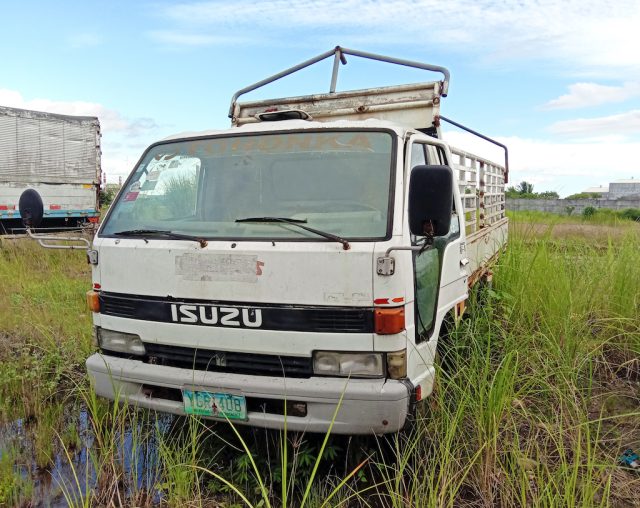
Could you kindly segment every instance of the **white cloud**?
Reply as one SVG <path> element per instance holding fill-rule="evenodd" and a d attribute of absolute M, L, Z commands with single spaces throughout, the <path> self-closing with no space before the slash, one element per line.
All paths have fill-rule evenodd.
<path fill-rule="evenodd" d="M 342 34 L 337 42 L 367 39 L 377 46 L 397 43 L 410 45 L 425 44 L 461 51 L 485 58 L 538 61 L 551 60 L 571 70 L 605 69 L 640 73 L 640 4 L 635 0 L 620 0 L 610 4 L 597 0 L 513 0 L 497 3 L 492 0 L 397 0 L 393 2 L 378 0 L 345 0 L 339 3 L 328 0 L 279 0 L 271 1 L 239 0 L 233 2 L 213 0 L 168 5 L 163 11 L 164 15 L 181 27 L 184 33 L 201 34 L 206 28 L 206 33 L 254 33 L 277 42 L 284 29 L 289 34 L 288 41 L 296 39 L 296 35 L 312 35 L 315 42 L 338 32 Z"/>
<path fill-rule="evenodd" d="M 215 35 L 203 33 L 190 33 L 183 31 L 159 30 L 146 33 L 151 39 L 164 44 L 182 46 L 222 46 L 232 44 L 246 44 L 250 42 L 250 39 L 243 37 L 235 36 Z"/>
<path fill-rule="evenodd" d="M 627 82 L 620 86 L 615 86 L 603 85 L 595 83 L 576 83 L 569 86 L 569 93 L 552 100 L 545 104 L 545 109 L 563 109 L 580 108 L 610 103 L 616 103 L 623 102 L 634 97 L 640 96 L 640 82 Z"/>
<path fill-rule="evenodd" d="M 0 89 L 0 104 L 5 106 L 60 114 L 84 116 L 94 116 L 99 118 L 102 132 L 112 131 L 125 133 L 128 137 L 135 137 L 146 131 L 158 127 L 153 119 L 147 118 L 127 119 L 117 111 L 106 107 L 102 104 L 82 101 L 57 101 L 39 98 L 27 100 L 17 91 L 4 89 Z"/>
<path fill-rule="evenodd" d="M 120 177 L 124 181 L 133 168 L 138 159 L 133 152 L 130 156 L 123 153 L 111 151 L 105 152 L 103 149 L 103 154 L 101 160 L 102 169 L 108 183 L 118 183 Z M 138 155 L 142 153 L 141 150 Z"/>
<path fill-rule="evenodd" d="M 632 110 L 623 113 L 601 117 L 591 118 L 581 118 L 556 122 L 549 127 L 550 132 L 557 134 L 577 136 L 602 135 L 603 133 L 607 135 L 622 134 L 633 134 L 640 133 L 640 110 Z"/>
<path fill-rule="evenodd" d="M 559 142 L 515 137 L 503 137 L 497 139 L 509 147 L 510 168 L 509 185 L 515 185 L 524 180 L 535 184 L 537 191 L 554 190 L 564 195 L 580 192 L 586 187 L 599 185 L 631 176 L 640 177 L 638 166 L 630 166 L 629 161 L 635 161 L 640 150 L 640 142 L 621 142 L 614 139 L 607 141 L 582 143 Z M 504 160 L 502 150 L 464 132 L 451 131 L 444 134 L 445 139 L 453 145 L 500 163 Z"/>

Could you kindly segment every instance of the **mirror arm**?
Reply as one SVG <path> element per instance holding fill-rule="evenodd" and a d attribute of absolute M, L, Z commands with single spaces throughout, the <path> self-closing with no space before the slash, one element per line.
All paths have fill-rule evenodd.
<path fill-rule="evenodd" d="M 392 276 L 395 272 L 395 259 L 389 255 L 390 253 L 395 250 L 415 251 L 416 252 L 422 251 L 425 247 L 424 245 L 419 245 L 417 246 L 395 246 L 389 247 L 385 253 L 385 255 L 377 258 L 377 274 L 383 276 Z"/>
<path fill-rule="evenodd" d="M 389 247 L 385 253 L 385 257 L 390 257 L 390 253 L 395 250 L 421 251 L 424 247 L 423 245 L 418 245 L 416 246 L 395 246 Z"/>
<path fill-rule="evenodd" d="M 89 249 L 91 245 L 88 239 L 80 237 L 57 236 L 36 234 L 32 232 L 30 227 L 26 227 L 27 236 L 37 241 L 39 245 L 45 248 L 56 249 L 70 249 L 74 250 L 81 249 Z M 48 242 L 56 241 L 82 242 L 81 244 L 69 245 L 61 245 L 53 243 L 45 243 Z"/>

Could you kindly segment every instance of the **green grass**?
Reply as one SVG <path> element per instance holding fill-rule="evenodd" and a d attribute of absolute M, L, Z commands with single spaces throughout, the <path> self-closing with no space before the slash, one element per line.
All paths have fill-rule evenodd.
<path fill-rule="evenodd" d="M 29 501 L 33 493 L 33 481 L 28 475 L 22 474 L 22 467 L 16 467 L 16 463 L 21 466 L 20 461 L 19 454 L 14 447 L 11 447 L 0 450 L 0 506 L 18 506 Z"/>
<path fill-rule="evenodd" d="M 81 376 L 83 363 L 91 348 L 91 318 L 86 309 L 85 294 L 90 287 L 90 272 L 84 251 L 54 251 L 42 249 L 29 240 L 12 241 L 0 239 L 0 343 L 0 420 L 18 416 L 28 418 L 41 413 L 46 401 L 59 396 L 65 380 Z"/>
<path fill-rule="evenodd" d="M 565 213 L 561 214 L 533 210 L 507 211 L 507 216 L 520 222 L 556 224 L 560 223 L 571 224 L 602 225 L 629 227 L 638 226 L 638 216 L 640 210 L 636 209 L 617 210 L 607 209 L 594 209 L 596 211 L 591 215 L 573 212 L 570 214 Z"/>
<path fill-rule="evenodd" d="M 0 325 L 0 415 L 7 421 L 30 417 L 31 438 L 41 452 L 27 456 L 0 433 L 0 490 L 7 504 L 30 498 L 34 487 L 16 468 L 27 462 L 46 464 L 55 453 L 73 468 L 62 488 L 67 504 L 78 506 L 160 503 L 171 506 L 279 506 L 285 498 L 288 506 L 470 506 L 533 506 L 554 507 L 635 506 L 640 488 L 640 475 L 617 465 L 617 458 L 625 448 L 640 449 L 640 232 L 635 224 L 592 223 L 587 233 L 570 227 L 583 224 L 582 218 L 557 218 L 554 222 L 520 213 L 513 215 L 509 249 L 496 266 L 493 286 L 473 293 L 468 315 L 453 332 L 447 372 L 440 372 L 434 394 L 425 401 L 411 432 L 394 438 L 375 439 L 303 436 L 237 429 L 192 418 L 172 420 L 96 398 L 84 376 L 82 362 L 90 350 L 90 320 L 84 308 L 84 294 L 89 285 L 88 268 L 81 253 L 43 251 L 25 244 L 3 245 L 0 251 Z M 60 414 L 61 403 L 72 412 L 84 406 L 89 416 L 89 433 L 74 431 L 77 424 Z M 85 463 L 77 462 L 78 452 L 84 450 L 90 459 Z"/>

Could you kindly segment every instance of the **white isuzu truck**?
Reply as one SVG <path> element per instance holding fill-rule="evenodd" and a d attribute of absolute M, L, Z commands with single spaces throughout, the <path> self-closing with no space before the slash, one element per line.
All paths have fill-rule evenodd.
<path fill-rule="evenodd" d="M 295 431 L 326 432 L 335 416 L 332 432 L 347 434 L 387 433 L 401 430 L 419 402 L 431 393 L 435 377 L 434 358 L 444 321 L 462 314 L 470 285 L 489 272 L 491 262 L 507 244 L 504 191 L 507 168 L 449 146 L 441 137 L 439 107 L 449 85 L 447 69 L 338 47 L 243 90 L 232 97 L 230 129 L 176 135 L 151 145 L 140 159 L 105 218 L 87 254 L 93 266 L 93 287 L 87 297 L 93 313 L 98 351 L 85 362 L 98 395 L 161 411 L 196 415 L 269 428 L 287 428 Z M 337 71 L 348 54 L 442 73 L 441 81 L 336 93 Z M 238 96 L 323 59 L 335 58 L 330 93 L 239 104 Z"/>

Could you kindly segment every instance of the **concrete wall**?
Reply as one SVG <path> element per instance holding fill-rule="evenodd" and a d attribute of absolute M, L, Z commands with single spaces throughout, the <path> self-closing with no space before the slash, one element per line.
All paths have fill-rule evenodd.
<path fill-rule="evenodd" d="M 568 214 L 567 207 L 574 207 L 572 214 L 577 215 L 581 214 L 586 207 L 603 208 L 618 210 L 629 208 L 640 208 L 640 199 L 620 199 L 616 200 L 608 199 L 576 199 L 572 200 L 560 199 L 516 199 L 506 198 L 506 209 L 510 211 L 531 210 L 549 212 L 559 214 Z"/>

